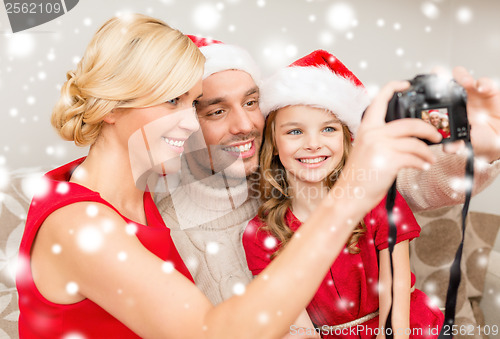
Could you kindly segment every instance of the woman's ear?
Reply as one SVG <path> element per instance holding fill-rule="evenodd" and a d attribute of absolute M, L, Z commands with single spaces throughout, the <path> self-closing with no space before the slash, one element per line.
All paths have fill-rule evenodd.
<path fill-rule="evenodd" d="M 115 124 L 117 120 L 118 115 L 121 113 L 119 108 L 114 108 L 116 109 L 112 109 L 111 112 L 110 112 L 104 116 L 103 121 L 109 124 Z"/>

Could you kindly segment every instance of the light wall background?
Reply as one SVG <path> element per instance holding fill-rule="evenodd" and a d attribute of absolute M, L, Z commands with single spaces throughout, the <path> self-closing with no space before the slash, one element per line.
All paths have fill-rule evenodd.
<path fill-rule="evenodd" d="M 8 172 L 27 167 L 54 167 L 83 155 L 88 151 L 60 140 L 49 124 L 51 110 L 57 99 L 67 71 L 74 68 L 94 32 L 110 17 L 129 12 L 138 12 L 157 17 L 186 33 L 211 37 L 247 48 L 262 68 L 264 75 L 270 75 L 273 71 L 318 48 L 326 49 L 334 54 L 355 73 L 373 94 L 387 81 L 395 79 L 408 79 L 419 73 L 429 72 L 436 65 L 449 70 L 456 65 L 463 65 L 477 76 L 489 76 L 500 84 L 500 1 L 495 0 L 222 0 L 81 0 L 73 10 L 53 21 L 12 35 L 4 5 L 0 9 L 0 189 L 9 179 Z M 473 199 L 471 210 L 500 214 L 499 194 L 500 182 L 500 177 L 487 190 Z"/>

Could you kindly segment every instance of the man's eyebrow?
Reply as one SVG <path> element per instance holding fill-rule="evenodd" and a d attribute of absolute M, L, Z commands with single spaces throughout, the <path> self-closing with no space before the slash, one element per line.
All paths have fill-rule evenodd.
<path fill-rule="evenodd" d="M 210 106 L 212 105 L 216 105 L 227 100 L 226 97 L 220 96 L 222 97 L 218 97 L 207 100 L 200 101 L 199 104 L 204 107 Z M 256 86 L 255 86 L 251 88 L 246 92 L 245 91 L 244 96 L 249 96 L 251 95 L 259 92 L 259 88 Z"/>
<path fill-rule="evenodd" d="M 200 104 L 203 106 L 209 106 L 218 104 L 224 101 L 225 101 L 225 97 L 217 97 L 204 101 L 206 100 L 200 101 Z"/>
<path fill-rule="evenodd" d="M 256 93 L 259 93 L 259 88 L 256 86 L 254 86 L 245 93 L 245 96 L 249 96 Z"/>

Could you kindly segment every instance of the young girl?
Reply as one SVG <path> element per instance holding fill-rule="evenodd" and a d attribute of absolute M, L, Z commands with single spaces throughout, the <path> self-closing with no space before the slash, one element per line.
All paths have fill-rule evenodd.
<path fill-rule="evenodd" d="M 404 83 L 390 84 L 368 111 L 360 138 L 367 141 L 353 150 L 351 167 L 370 169 L 374 153 L 392 158 L 394 162 L 375 184 L 355 178 L 339 178 L 338 187 L 358 185 L 367 192 L 365 198 L 327 196 L 321 208 L 303 226 L 302 239 L 291 241 L 281 256 L 265 271 L 269 279 L 255 279 L 242 294 L 214 307 L 192 282 L 192 278 L 181 259 L 145 185 L 151 178 L 178 172 L 184 142 L 199 126 L 194 107 L 202 93 L 201 82 L 205 58 L 189 38 L 161 21 L 147 16 L 133 14 L 109 20 L 97 31 L 75 70 L 68 72 L 66 83 L 62 86 L 61 97 L 52 114 L 52 124 L 63 138 L 90 147 L 87 157 L 72 162 L 46 174 L 44 188 L 32 199 L 20 248 L 16 281 L 19 294 L 19 338 L 276 338 L 282 335 L 311 298 L 354 226 L 350 221 L 359 219 L 376 204 L 401 168 L 410 167 L 421 168 L 424 162 L 432 161 L 432 154 L 425 148 L 416 154 L 411 148 L 375 147 L 388 138 L 395 144 L 415 137 L 439 139 L 423 125 L 418 133 L 410 132 L 394 137 L 383 124 L 383 113 L 393 92 L 408 87 Z M 314 258 L 307 258 L 307 254 L 318 249 L 323 250 Z M 306 275 L 291 277 L 297 269 L 305 271 Z M 418 127 L 419 121 L 402 125 Z M 289 297 L 299 284 L 302 288 Z M 378 133 L 367 133 L 375 127 Z"/>
<path fill-rule="evenodd" d="M 271 78 L 262 86 L 261 107 L 264 114 L 268 113 L 260 159 L 262 205 L 257 215 L 248 225 L 243 238 L 248 264 L 254 275 L 258 275 L 287 245 L 326 194 L 341 196 L 352 194 L 362 197 L 364 193 L 360 188 L 351 192 L 340 189 L 334 184 L 339 177 L 363 176 L 374 181 L 379 173 L 344 169 L 366 100 L 366 94 L 360 81 L 334 56 L 320 49 L 297 61 Z M 388 226 L 384 199 L 356 226 L 344 248 L 325 276 L 321 285 L 306 310 L 311 319 L 325 337 L 373 337 L 384 334 L 378 329 L 383 327 L 389 311 L 391 296 L 390 287 L 391 281 L 387 240 Z M 394 251 L 394 298 L 392 316 L 392 326 L 396 337 L 420 337 L 439 333 L 438 328 L 443 319 L 442 313 L 430 304 L 424 293 L 414 289 L 414 277 L 410 272 L 408 242 L 419 235 L 420 228 L 403 198 L 398 194 L 396 198 L 395 211 L 398 230 L 397 244 Z M 387 165 L 380 158 L 379 171 Z"/>

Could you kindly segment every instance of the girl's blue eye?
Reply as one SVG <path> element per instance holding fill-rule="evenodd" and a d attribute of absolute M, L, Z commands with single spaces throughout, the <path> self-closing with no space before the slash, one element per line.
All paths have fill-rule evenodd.
<path fill-rule="evenodd" d="M 292 135 L 297 135 L 301 134 L 301 131 L 297 129 L 293 129 L 295 130 L 292 130 L 286 133 Z"/>
<path fill-rule="evenodd" d="M 334 132 L 336 129 L 333 127 L 325 127 L 324 130 L 326 132 Z"/>
<path fill-rule="evenodd" d="M 178 103 L 179 99 L 180 98 L 174 98 L 176 99 L 172 99 L 165 102 L 171 104 L 176 105 Z"/>

